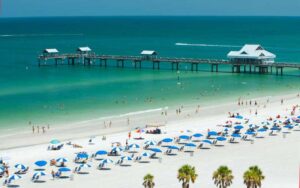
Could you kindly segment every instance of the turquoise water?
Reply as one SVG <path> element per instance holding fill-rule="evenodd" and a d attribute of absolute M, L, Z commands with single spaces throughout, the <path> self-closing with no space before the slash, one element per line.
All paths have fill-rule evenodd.
<path fill-rule="evenodd" d="M 170 71 L 166 65 L 161 71 L 108 68 L 78 66 L 74 67 L 63 66 L 55 67 L 36 67 L 36 57 L 45 48 L 57 48 L 62 52 L 72 52 L 79 46 L 90 46 L 95 52 L 103 54 L 136 55 L 143 49 L 154 49 L 162 56 L 214 58 L 226 58 L 227 51 L 239 49 L 244 43 L 259 43 L 277 55 L 277 61 L 300 62 L 300 18 L 259 17 L 141 17 L 93 17 L 89 18 L 28 18 L 0 19 L 0 124 L 0 128 L 17 127 L 27 127 L 29 121 L 38 124 L 57 124 L 61 122 L 70 122 L 123 113 L 167 106 L 175 106 L 181 104 L 209 104 L 232 99 L 236 99 L 240 96 L 253 97 L 286 93 L 300 92 L 299 70 L 287 70 L 288 76 L 260 75 L 221 73 L 211 73 L 207 71 L 193 72 L 185 71 L 186 67 L 182 64 L 180 73 Z M 181 85 L 177 85 L 177 77 L 179 73 Z M 209 67 L 202 67 L 201 70 L 209 70 Z M 229 67 L 222 67 L 221 70 L 229 70 Z M 176 45 L 176 43 L 185 43 L 189 45 Z"/>

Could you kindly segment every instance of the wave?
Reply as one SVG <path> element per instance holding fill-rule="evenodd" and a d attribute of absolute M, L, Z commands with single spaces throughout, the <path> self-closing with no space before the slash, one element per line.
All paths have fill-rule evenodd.
<path fill-rule="evenodd" d="M 4 34 L 0 35 L 0 37 L 4 37 L 2 38 L 9 37 L 47 37 L 51 36 L 49 37 L 56 36 L 81 36 L 85 35 L 82 33 L 66 34 L 53 34 L 49 33 L 51 34 Z"/>
<path fill-rule="evenodd" d="M 210 44 L 194 43 L 175 43 L 176 46 L 191 46 L 206 47 L 222 47 L 226 48 L 237 47 L 243 47 L 241 46 L 235 45 L 231 45 L 215 44 Z"/>

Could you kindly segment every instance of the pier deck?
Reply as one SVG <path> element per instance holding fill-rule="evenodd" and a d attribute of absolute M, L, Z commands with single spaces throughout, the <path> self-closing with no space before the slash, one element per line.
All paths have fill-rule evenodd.
<path fill-rule="evenodd" d="M 49 65 L 59 65 L 63 64 L 74 65 L 78 64 L 89 65 L 97 65 L 106 67 L 110 65 L 106 61 L 116 61 L 116 66 L 124 68 L 125 63 L 123 62 L 128 61 L 132 62 L 134 68 L 143 68 L 142 64 L 152 65 L 152 69 L 160 69 L 162 63 L 166 64 L 170 64 L 173 70 L 180 70 L 180 64 L 190 64 L 190 71 L 198 71 L 198 65 L 211 65 L 211 72 L 219 72 L 219 65 L 228 65 L 232 67 L 232 71 L 230 72 L 237 73 L 254 73 L 254 72 L 262 74 L 269 73 L 273 73 L 274 68 L 276 75 L 283 75 L 283 68 L 291 68 L 300 70 L 300 63 L 292 63 L 280 62 L 264 64 L 235 63 L 228 60 L 220 59 L 212 59 L 190 58 L 161 57 L 130 56 L 118 55 L 98 55 L 93 53 L 89 54 L 81 54 L 75 53 L 73 54 L 57 54 L 45 55 L 45 54 L 38 56 L 38 66 Z M 48 63 L 49 60 L 54 60 L 54 63 Z"/>

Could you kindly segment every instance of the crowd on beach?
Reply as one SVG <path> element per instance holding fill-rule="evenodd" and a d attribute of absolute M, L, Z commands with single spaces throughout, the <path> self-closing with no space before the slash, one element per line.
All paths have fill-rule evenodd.
<path fill-rule="evenodd" d="M 300 130 L 300 120 L 299 111 L 299 107 L 296 103 L 290 110 L 290 115 L 283 116 L 279 114 L 273 117 L 269 117 L 259 124 L 251 122 L 251 119 L 237 112 L 233 113 L 229 112 L 227 120 L 222 124 L 217 126 L 215 130 L 208 129 L 197 132 L 189 130 L 180 133 L 176 136 L 171 136 L 160 127 L 138 128 L 129 132 L 126 140 L 111 143 L 111 148 L 107 150 L 101 150 L 90 153 L 84 151 L 84 147 L 70 141 L 66 142 L 62 142 L 58 140 L 52 140 L 49 144 L 48 150 L 52 152 L 56 150 L 64 151 L 64 147 L 69 147 L 78 148 L 82 151 L 76 153 L 73 162 L 64 157 L 53 159 L 49 161 L 45 160 L 35 162 L 34 165 L 16 164 L 12 166 L 4 159 L 0 158 L 0 177 L 4 178 L 3 185 L 12 185 L 25 174 L 30 173 L 29 168 L 34 170 L 32 176 L 33 183 L 42 179 L 47 182 L 47 164 L 53 167 L 50 174 L 53 180 L 56 179 L 68 178 L 73 181 L 75 174 L 88 173 L 88 169 L 94 166 L 100 170 L 113 170 L 111 164 L 118 166 L 130 166 L 135 163 L 148 162 L 152 160 L 158 160 L 162 163 L 163 156 L 175 156 L 180 152 L 187 152 L 192 155 L 200 149 L 209 149 L 215 146 L 225 146 L 226 141 L 229 143 L 235 143 L 245 141 L 251 141 L 253 144 L 256 138 L 267 137 L 267 135 L 274 135 L 290 133 L 294 130 Z M 147 134 L 158 135 L 163 135 L 167 137 L 159 140 L 149 140 Z M 90 137 L 87 142 L 91 145 L 98 144 L 100 148 L 102 143 L 98 141 L 96 137 Z M 240 104 L 247 104 L 257 106 L 259 105 L 257 101 L 240 101 Z M 104 124 L 111 128 L 112 121 Z M 183 110 L 183 106 L 176 110 L 178 113 Z M 285 100 L 281 100 L 282 105 Z M 198 111 L 201 106 L 197 106 Z M 130 120 L 126 121 L 129 125 Z M 37 132 L 33 129 L 33 133 Z"/>

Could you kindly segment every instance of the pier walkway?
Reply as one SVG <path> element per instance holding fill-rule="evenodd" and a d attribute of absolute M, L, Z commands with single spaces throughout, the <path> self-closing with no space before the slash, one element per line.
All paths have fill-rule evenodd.
<path fill-rule="evenodd" d="M 211 59 L 189 58 L 162 57 L 152 56 L 134 56 L 112 55 L 98 55 L 94 53 L 82 54 L 77 53 L 69 54 L 43 54 L 38 56 L 38 66 L 51 65 L 82 65 L 86 66 L 95 65 L 106 67 L 111 66 L 108 61 L 116 61 L 115 67 L 125 68 L 125 62 L 131 62 L 133 68 L 141 69 L 144 65 L 153 69 L 160 69 L 162 64 L 169 64 L 172 70 L 180 70 L 180 64 L 188 65 L 191 71 L 199 71 L 199 65 L 206 65 L 210 66 L 211 72 L 219 72 L 219 65 L 224 65 L 231 66 L 231 72 L 236 73 L 257 73 L 262 74 L 271 73 L 272 75 L 273 71 L 276 75 L 283 75 L 283 68 L 289 68 L 296 69 L 300 70 L 300 63 L 286 63 L 284 62 L 251 64 L 247 63 L 236 63 L 229 60 L 219 59 Z"/>

